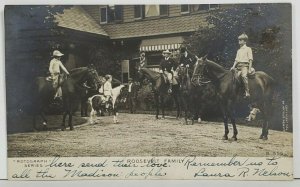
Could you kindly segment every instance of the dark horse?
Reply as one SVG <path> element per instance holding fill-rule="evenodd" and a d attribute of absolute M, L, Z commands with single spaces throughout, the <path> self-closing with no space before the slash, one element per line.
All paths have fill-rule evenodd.
<path fill-rule="evenodd" d="M 180 86 L 179 89 L 179 97 L 180 105 L 181 109 L 183 109 L 185 113 L 185 121 L 187 125 L 188 123 L 188 109 L 192 109 L 193 113 L 194 113 L 195 109 L 194 111 L 195 106 L 191 104 L 194 100 L 195 102 L 192 92 L 192 86 L 190 77 L 190 73 L 189 68 L 181 66 L 179 66 L 176 71 L 177 71 L 178 77 L 178 81 Z M 192 123 L 193 123 L 194 117 L 193 115 Z"/>
<path fill-rule="evenodd" d="M 164 108 L 165 99 L 168 94 L 169 85 L 168 84 L 162 74 L 160 74 L 160 73 L 147 68 L 140 68 L 138 71 L 140 80 L 142 80 L 145 76 L 152 84 L 152 89 L 154 93 L 154 96 L 156 108 L 156 119 L 158 119 L 159 111 L 159 102 L 161 107 L 162 113 L 162 118 L 164 118 L 165 117 Z M 172 88 L 172 95 L 174 99 L 176 105 L 177 111 L 177 115 L 176 117 L 178 118 L 180 114 L 180 108 L 178 99 L 179 97 L 178 92 L 179 94 L 179 85 L 173 85 Z"/>
<path fill-rule="evenodd" d="M 206 59 L 200 58 L 197 63 L 193 73 L 192 82 L 198 82 L 200 85 L 202 80 L 205 77 L 210 79 L 215 85 L 218 93 L 220 105 L 223 115 L 225 131 L 223 138 L 223 140 L 227 140 L 229 131 L 228 126 L 228 119 L 229 117 L 233 126 L 233 135 L 232 140 L 236 141 L 238 132 L 236 127 L 235 116 L 235 105 L 239 97 L 241 97 L 243 92 L 243 87 L 242 83 L 237 75 L 236 71 L 232 71 L 226 70 L 221 66 L 216 63 Z M 274 82 L 273 78 L 261 71 L 257 71 L 252 77 L 249 77 L 250 103 L 255 103 L 261 111 L 263 117 L 262 132 L 259 139 L 267 140 L 268 136 L 269 122 L 272 111 L 272 101 Z"/>
<path fill-rule="evenodd" d="M 65 119 L 68 114 L 69 116 L 69 125 L 71 130 L 73 130 L 72 119 L 72 115 L 75 110 L 80 99 L 80 94 L 83 90 L 82 91 L 82 86 L 86 81 L 89 82 L 91 87 L 97 84 L 98 76 L 96 70 L 85 67 L 77 68 L 70 71 L 70 75 L 68 78 L 64 78 L 62 75 L 60 79 L 60 84 L 62 88 L 63 96 L 62 94 L 63 104 L 63 115 L 62 130 L 65 130 Z M 45 117 L 44 112 L 47 106 L 53 101 L 55 90 L 52 85 L 52 82 L 48 81 L 45 77 L 38 77 L 36 80 L 36 86 L 34 91 L 33 100 L 34 113 L 33 114 L 33 123 L 34 129 L 37 129 L 35 120 L 37 115 L 40 115 L 43 119 L 43 124 L 45 129 L 47 126 L 47 121 Z"/>

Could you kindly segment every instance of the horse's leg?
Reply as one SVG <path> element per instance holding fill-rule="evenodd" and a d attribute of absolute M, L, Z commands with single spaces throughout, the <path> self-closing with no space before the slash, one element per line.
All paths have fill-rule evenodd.
<path fill-rule="evenodd" d="M 159 111 L 159 95 L 156 93 L 155 92 L 154 97 L 156 108 L 156 119 L 158 119 Z"/>
<path fill-rule="evenodd" d="M 237 136 L 238 132 L 236 127 L 235 114 L 234 105 L 235 104 L 231 103 L 230 102 L 228 110 L 229 114 L 229 117 L 231 121 L 233 128 L 233 132 L 234 130 L 232 138 L 233 141 L 237 141 Z"/>
<path fill-rule="evenodd" d="M 90 121 L 89 119 L 90 123 L 90 124 L 94 124 L 94 119 L 93 121 L 95 114 L 96 111 L 92 108 L 90 114 Z"/>
<path fill-rule="evenodd" d="M 36 114 L 33 114 L 32 118 L 33 116 L 33 130 L 35 131 L 39 130 L 38 129 L 36 125 Z"/>
<path fill-rule="evenodd" d="M 264 103 L 262 111 L 261 111 L 263 119 L 262 130 L 262 134 L 260 135 L 260 139 L 267 140 L 268 140 L 268 136 L 269 122 L 271 114 L 271 104 Z"/>
<path fill-rule="evenodd" d="M 69 111 L 69 117 L 68 124 L 70 128 L 70 130 L 74 130 L 73 124 L 72 121 L 72 111 L 73 110 Z"/>
<path fill-rule="evenodd" d="M 161 105 L 162 115 L 163 120 L 165 117 L 164 106 L 164 102 L 165 104 L 164 99 L 165 99 L 163 95 L 161 95 L 160 98 Z"/>
<path fill-rule="evenodd" d="M 47 120 L 43 111 L 41 111 L 40 115 L 43 121 L 42 125 L 43 123 L 43 130 L 47 130 Z"/>
<path fill-rule="evenodd" d="M 173 93 L 173 96 L 177 111 L 176 119 L 179 119 L 180 112 L 179 97 L 178 93 Z"/>
<path fill-rule="evenodd" d="M 62 124 L 61 129 L 63 132 L 66 128 L 65 123 L 67 112 L 65 111 L 64 110 Z"/>
<path fill-rule="evenodd" d="M 223 137 L 222 136 L 222 140 L 228 140 L 228 135 L 229 131 L 228 126 L 228 120 L 227 109 L 226 109 L 227 107 L 225 106 L 225 102 L 222 102 L 221 104 L 221 108 L 223 116 L 225 131 L 225 133 Z"/>

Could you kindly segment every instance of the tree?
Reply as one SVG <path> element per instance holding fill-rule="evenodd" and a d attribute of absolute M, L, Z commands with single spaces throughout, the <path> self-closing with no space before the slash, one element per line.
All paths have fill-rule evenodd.
<path fill-rule="evenodd" d="M 10 6 L 5 6 L 5 33 L 6 77 L 6 87 L 7 101 L 7 111 L 16 110 L 20 103 L 25 102 L 31 95 L 32 88 L 29 86 L 34 82 L 34 78 L 41 75 L 45 76 L 50 58 L 53 49 L 60 49 L 62 45 L 61 41 L 63 34 L 57 24 L 54 20 L 54 16 L 58 13 L 62 13 L 64 9 L 65 9 L 71 6 Z"/>

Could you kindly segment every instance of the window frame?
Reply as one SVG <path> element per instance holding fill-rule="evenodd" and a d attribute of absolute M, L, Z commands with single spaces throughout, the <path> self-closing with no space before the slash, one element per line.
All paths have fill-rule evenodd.
<path fill-rule="evenodd" d="M 190 12 L 190 5 L 188 4 L 184 4 L 182 5 L 181 3 L 180 8 L 181 14 L 189 14 Z M 184 5 L 188 7 L 188 10 L 183 12 L 182 10 L 182 6 L 184 6 Z"/>
<path fill-rule="evenodd" d="M 160 17 L 169 16 L 169 5 L 159 5 L 159 6 L 160 11 L 159 9 L 160 13 L 159 12 L 160 16 L 159 14 Z M 161 6 L 166 6 L 166 14 L 161 14 Z"/>
<path fill-rule="evenodd" d="M 134 5 L 134 20 L 140 20 L 144 18 L 144 12 L 143 14 L 144 6 L 145 5 Z M 137 6 L 141 7 L 140 8 L 140 17 L 136 17 L 136 11 L 135 13 L 136 9 Z"/>
<path fill-rule="evenodd" d="M 108 22 L 108 7 L 106 6 L 104 7 L 100 7 L 100 11 L 99 9 L 100 15 L 100 24 L 107 24 Z M 102 9 L 105 9 L 106 11 L 106 17 L 105 21 L 102 21 Z"/>

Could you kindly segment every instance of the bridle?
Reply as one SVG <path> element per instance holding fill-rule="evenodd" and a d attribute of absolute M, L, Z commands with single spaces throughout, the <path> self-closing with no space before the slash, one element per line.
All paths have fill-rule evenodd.
<path fill-rule="evenodd" d="M 212 81 L 206 79 L 204 75 L 206 74 L 204 73 L 208 74 L 208 71 L 206 67 L 207 67 L 205 63 L 202 64 L 202 66 L 203 66 L 201 70 L 197 72 L 196 71 L 200 65 L 198 62 L 197 62 L 194 69 L 193 74 L 191 81 L 193 85 L 198 86 L 198 85 L 200 86 L 208 84 Z"/>

